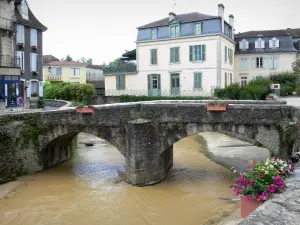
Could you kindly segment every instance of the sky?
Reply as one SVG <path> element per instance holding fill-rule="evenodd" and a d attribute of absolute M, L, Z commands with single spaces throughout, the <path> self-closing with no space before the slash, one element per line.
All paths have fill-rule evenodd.
<path fill-rule="evenodd" d="M 80 57 L 92 58 L 94 64 L 99 64 L 108 63 L 121 56 L 127 50 L 131 50 L 135 49 L 135 43 L 137 35 L 137 27 L 163 18 L 167 17 L 169 12 L 175 12 L 176 14 L 192 12 L 198 12 L 210 15 L 218 15 L 218 9 L 217 4 L 222 3 L 225 7 L 225 19 L 228 21 L 229 14 L 233 14 L 235 18 L 235 27 L 236 33 L 252 30 L 264 30 L 275 29 L 300 28 L 300 0 L 185 0 L 53 0 L 49 1 L 41 0 L 28 0 L 29 5 L 35 15 L 48 29 L 43 35 L 43 44 L 44 54 L 50 54 L 60 59 L 68 54 L 75 60 L 82 58 Z"/>

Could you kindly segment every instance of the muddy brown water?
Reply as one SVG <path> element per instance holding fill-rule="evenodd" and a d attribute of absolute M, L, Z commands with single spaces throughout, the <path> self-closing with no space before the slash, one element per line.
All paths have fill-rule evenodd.
<path fill-rule="evenodd" d="M 4 198 L 0 200 L 0 225 L 57 225 L 61 224 L 68 225 L 100 225 L 182 225 L 217 224 L 221 219 L 237 209 L 237 203 L 225 199 L 233 197 L 229 187 L 234 179 L 231 172 L 223 167 L 213 162 L 204 155 L 205 147 L 205 140 L 198 135 L 191 136 L 176 143 L 174 147 L 174 164 L 173 168 L 165 181 L 156 185 L 142 188 L 133 186 L 124 182 L 125 160 L 118 150 L 109 145 L 105 141 L 86 134 L 79 134 L 78 143 L 88 139 L 93 139 L 97 143 L 92 147 L 87 147 L 82 144 L 78 144 L 78 148 L 70 161 L 66 163 L 34 175 L 27 176 L 22 186 Z"/>

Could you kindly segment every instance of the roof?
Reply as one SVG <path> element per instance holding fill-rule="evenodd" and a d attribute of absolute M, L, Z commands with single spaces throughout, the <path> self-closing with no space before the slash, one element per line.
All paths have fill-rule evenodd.
<path fill-rule="evenodd" d="M 295 29 L 291 29 L 287 28 L 289 29 L 279 30 L 265 30 L 255 31 L 251 31 L 235 34 L 235 38 L 244 38 L 257 37 L 260 35 L 265 36 L 263 37 L 267 37 L 290 36 L 290 35 L 293 37 L 300 37 L 300 28 Z"/>
<path fill-rule="evenodd" d="M 59 59 L 51 55 L 43 55 L 43 62 L 46 63 L 54 61 L 61 61 Z"/>
<path fill-rule="evenodd" d="M 16 23 L 24 25 L 35 28 L 40 30 L 45 31 L 47 30 L 47 27 L 42 24 L 34 15 L 29 7 L 28 8 L 28 20 L 22 18 L 22 17 L 19 12 L 17 8 L 15 6 L 15 9 Z"/>
<path fill-rule="evenodd" d="M 55 66 L 70 66 L 74 65 L 75 66 L 86 66 L 87 64 L 79 62 L 73 61 L 54 61 L 46 63 L 46 65 Z"/>
<path fill-rule="evenodd" d="M 102 65 L 95 65 L 87 64 L 86 68 L 87 66 L 87 68 L 96 69 L 103 69 L 104 66 Z"/>
<path fill-rule="evenodd" d="M 215 16 L 203 14 L 196 12 L 191 12 L 193 13 L 180 14 L 176 15 L 175 19 L 180 21 L 181 23 L 185 23 L 198 21 L 211 19 L 218 18 L 220 17 L 216 16 Z M 154 27 L 167 26 L 169 23 L 169 17 L 167 17 L 165 18 L 160 20 L 138 27 L 138 29 L 150 28 Z"/>

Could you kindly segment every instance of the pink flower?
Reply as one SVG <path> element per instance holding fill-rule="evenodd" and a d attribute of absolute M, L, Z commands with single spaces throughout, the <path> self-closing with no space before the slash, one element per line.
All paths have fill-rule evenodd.
<path fill-rule="evenodd" d="M 265 200 L 264 201 L 268 199 L 269 197 L 269 193 L 265 191 L 264 191 L 262 195 L 261 196 L 261 200 Z"/>
<path fill-rule="evenodd" d="M 250 163 L 248 166 L 248 169 L 252 168 L 251 167 Z"/>
<path fill-rule="evenodd" d="M 276 192 L 277 188 L 275 185 L 271 184 L 270 186 L 269 184 L 268 190 L 273 193 Z"/>
<path fill-rule="evenodd" d="M 254 181 L 252 180 L 247 180 L 246 184 L 249 186 L 252 186 L 254 183 Z"/>
<path fill-rule="evenodd" d="M 256 160 L 253 160 L 253 165 L 257 164 L 256 163 Z"/>
<path fill-rule="evenodd" d="M 257 200 L 260 200 L 261 196 L 258 194 L 255 195 L 255 196 Z"/>
<path fill-rule="evenodd" d="M 253 199 L 252 198 L 249 194 L 247 197 L 247 198 L 249 201 Z"/>
<path fill-rule="evenodd" d="M 263 174 L 258 174 L 258 176 L 261 180 L 264 176 Z"/>
<path fill-rule="evenodd" d="M 245 191 L 243 190 L 246 190 L 246 188 L 247 187 L 243 186 L 242 185 L 241 190 Z"/>

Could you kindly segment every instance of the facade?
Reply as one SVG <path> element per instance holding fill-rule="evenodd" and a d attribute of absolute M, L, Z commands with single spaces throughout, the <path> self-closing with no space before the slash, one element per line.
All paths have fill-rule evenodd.
<path fill-rule="evenodd" d="M 45 63 L 43 67 L 44 81 L 49 82 L 53 84 L 57 84 L 59 82 L 67 82 L 75 84 L 79 84 L 86 83 L 86 75 L 87 71 L 86 68 L 86 64 L 78 62 L 72 61 L 54 61 L 46 63 Z"/>
<path fill-rule="evenodd" d="M 43 32 L 47 30 L 47 29 L 34 15 L 29 7 L 26 0 L 14 0 L 15 7 L 16 29 L 16 34 L 14 42 L 14 47 L 16 54 L 20 59 L 21 74 L 20 85 L 20 91 L 19 95 L 25 99 L 35 96 L 43 97 L 43 58 L 42 60 L 43 52 Z"/>
<path fill-rule="evenodd" d="M 212 16 L 199 13 L 190 13 L 178 15 L 170 12 L 169 17 L 145 25 L 138 28 L 138 32 L 136 44 L 136 55 L 137 71 L 129 73 L 116 73 L 105 74 L 105 81 L 106 93 L 111 95 L 110 90 L 114 90 L 115 95 L 124 94 L 135 94 L 155 96 L 160 95 L 211 95 L 214 87 L 224 87 L 233 82 L 234 76 L 234 61 L 235 43 L 233 39 L 233 26 L 234 18 L 231 14 L 227 23 L 224 17 L 224 5 L 218 4 L 218 16 Z"/>
<path fill-rule="evenodd" d="M 299 51 L 300 33 L 300 29 L 287 29 L 285 30 L 277 30 L 255 31 L 251 31 L 237 34 L 235 38 L 237 45 L 235 55 L 235 81 L 242 85 L 246 84 L 249 80 L 258 78 L 259 77 L 266 77 L 272 74 L 283 72 L 288 72 L 292 71 L 292 63 L 296 61 L 297 54 Z"/>
<path fill-rule="evenodd" d="M 14 24 L 15 20 L 14 15 L 14 1 L 0 1 L 0 109 L 3 109 L 7 107 L 12 107 L 17 105 L 17 99 L 20 95 L 20 81 L 21 75 L 20 64 L 20 60 L 15 54 L 13 47 L 13 43 L 15 32 L 15 28 Z"/>
<path fill-rule="evenodd" d="M 86 78 L 86 82 L 92 84 L 95 89 L 96 89 L 97 95 L 103 95 L 105 92 L 105 86 L 103 70 L 103 66 L 99 65 L 87 65 L 86 68 L 86 73 L 87 71 Z"/>

